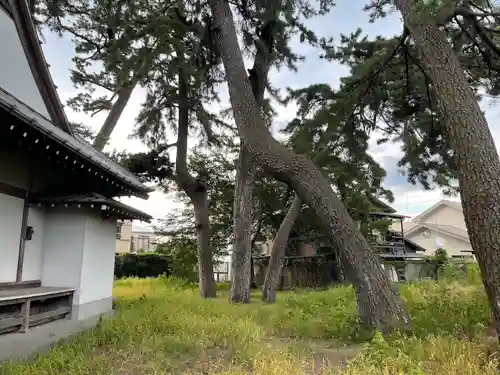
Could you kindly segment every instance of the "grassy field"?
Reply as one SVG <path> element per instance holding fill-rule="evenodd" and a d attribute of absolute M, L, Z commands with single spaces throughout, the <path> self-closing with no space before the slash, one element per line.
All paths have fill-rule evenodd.
<path fill-rule="evenodd" d="M 487 336 L 490 320 L 490 314 L 482 288 L 478 283 L 446 283 L 424 282 L 400 287 L 400 291 L 412 316 L 415 329 L 415 337 L 397 337 L 387 342 L 377 335 L 371 342 L 360 343 L 356 325 L 354 295 L 351 288 L 339 287 L 324 291 L 309 292 L 305 291 L 282 293 L 275 305 L 263 305 L 255 295 L 253 304 L 245 305 L 230 305 L 223 292 L 218 300 L 202 301 L 193 287 L 172 280 L 160 278 L 139 280 L 129 279 L 116 282 L 115 296 L 120 299 L 116 316 L 110 320 L 103 320 L 96 329 L 82 334 L 71 343 L 59 345 L 49 354 L 29 363 L 9 364 L 0 367 L 0 374 L 22 375 L 85 374 L 128 375 L 151 374 L 274 375 L 305 374 L 450 375 L 483 375 L 498 374 L 495 340 Z"/>

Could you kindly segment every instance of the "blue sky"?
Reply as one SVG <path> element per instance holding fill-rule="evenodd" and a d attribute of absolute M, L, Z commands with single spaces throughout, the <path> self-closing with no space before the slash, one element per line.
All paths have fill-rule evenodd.
<path fill-rule="evenodd" d="M 310 22 L 310 26 L 319 36 L 331 36 L 338 40 L 341 33 L 348 34 L 360 27 L 371 37 L 378 35 L 390 36 L 401 33 L 401 23 L 397 12 L 373 24 L 368 22 L 368 14 L 362 10 L 365 2 L 361 0 L 339 0 L 337 5 L 328 16 L 317 18 Z M 414 216 L 442 198 L 441 191 L 423 191 L 422 187 L 410 185 L 399 172 L 396 165 L 399 158 L 399 146 L 390 144 L 378 146 L 374 145 L 370 150 L 374 156 L 387 170 L 386 187 L 392 189 L 396 199 L 393 205 L 398 211 Z M 272 71 L 270 79 L 274 86 L 283 88 L 288 87 L 299 88 L 315 83 L 328 83 L 337 86 L 340 78 L 348 73 L 347 69 L 339 64 L 322 61 L 315 50 L 294 40 L 292 43 L 296 51 L 306 56 L 306 60 L 300 64 L 298 72 L 280 71 Z M 51 66 L 51 71 L 59 93 L 63 102 L 77 93 L 69 78 L 73 48 L 71 40 L 46 33 L 45 56 Z M 138 141 L 127 139 L 134 125 L 134 120 L 145 92 L 139 88 L 134 94 L 113 135 L 110 147 L 132 151 L 140 151 L 143 147 Z M 133 198 L 127 199 L 127 203 L 161 218 L 172 209 L 174 202 L 159 193 L 154 193 L 148 201 Z M 498 106 L 491 102 L 485 102 L 483 105 L 496 139 L 500 139 L 500 132 L 495 123 L 500 114 Z M 89 117 L 80 113 L 74 113 L 68 109 L 68 115 L 70 119 L 87 123 L 95 129 L 99 128 L 103 120 L 103 116 Z M 294 117 L 296 108 L 292 104 L 288 108 L 282 107 L 278 108 L 279 117 L 274 126 L 278 127 Z"/>

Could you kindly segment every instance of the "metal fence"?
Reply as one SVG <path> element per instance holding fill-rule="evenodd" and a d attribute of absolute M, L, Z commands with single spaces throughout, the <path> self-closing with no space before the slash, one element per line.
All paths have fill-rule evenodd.
<path fill-rule="evenodd" d="M 281 272 L 279 289 L 284 290 L 299 288 L 322 288 L 333 284 L 342 282 L 343 278 L 338 263 L 332 253 L 323 255 L 309 256 L 293 256 L 285 257 L 284 263 Z M 256 285 L 263 285 L 269 261 L 269 256 L 254 257 L 254 268 Z"/>
<path fill-rule="evenodd" d="M 228 262 L 224 262 L 217 264 L 214 268 L 214 277 L 216 282 L 229 282 L 230 280 L 230 263 Z"/>
<path fill-rule="evenodd" d="M 281 273 L 279 290 L 288 290 L 298 288 L 323 288 L 333 285 L 348 282 L 349 278 L 337 259 L 331 254 L 326 254 L 309 257 L 299 256 L 286 257 Z M 474 260 L 460 259 L 461 260 L 450 259 L 443 263 L 427 258 L 418 259 L 381 259 L 382 266 L 390 280 L 394 282 L 408 282 L 426 280 L 439 280 L 443 277 L 458 279 L 468 277 L 468 265 L 476 264 Z M 258 286 L 263 284 L 269 260 L 268 255 L 255 258 L 255 281 Z"/>
<path fill-rule="evenodd" d="M 387 275 L 391 281 L 400 282 L 407 282 L 425 280 L 438 280 L 444 277 L 462 278 L 467 277 L 468 271 L 468 267 L 477 263 L 472 259 L 449 259 L 444 263 L 429 259 L 416 259 L 394 260 L 382 259 L 382 265 Z"/>

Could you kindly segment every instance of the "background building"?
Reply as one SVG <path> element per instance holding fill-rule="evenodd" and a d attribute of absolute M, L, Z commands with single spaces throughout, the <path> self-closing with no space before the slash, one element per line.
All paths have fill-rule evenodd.
<path fill-rule="evenodd" d="M 465 223 L 462 207 L 460 202 L 445 200 L 441 200 L 408 222 L 404 222 L 404 237 L 426 249 L 426 255 L 433 255 L 438 248 L 442 248 L 446 250 L 449 256 L 456 258 L 468 258 L 472 256 L 472 249 Z"/>
<path fill-rule="evenodd" d="M 154 252 L 161 236 L 156 233 L 152 230 L 142 229 L 134 229 L 133 226 L 132 221 L 126 220 L 117 223 L 116 244 L 115 253 L 140 252 Z"/>

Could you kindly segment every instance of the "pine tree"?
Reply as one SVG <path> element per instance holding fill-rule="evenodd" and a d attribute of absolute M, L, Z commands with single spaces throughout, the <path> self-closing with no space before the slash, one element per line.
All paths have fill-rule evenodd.
<path fill-rule="evenodd" d="M 171 22 L 160 29 L 150 33 L 149 37 L 156 36 L 161 49 L 171 44 L 173 53 L 160 62 L 153 70 L 149 70 L 148 97 L 139 116 L 136 135 L 147 142 L 153 150 L 163 154 L 172 146 L 176 146 L 175 173 L 169 177 L 189 197 L 194 209 L 198 247 L 198 260 L 200 293 L 204 297 L 216 297 L 215 282 L 213 276 L 213 261 L 209 212 L 208 189 L 208 172 L 201 167 L 196 176 L 191 173 L 187 165 L 189 132 L 193 125 L 198 124 L 201 128 L 209 145 L 218 144 L 219 140 L 213 128 L 224 123 L 206 109 L 206 104 L 218 98 L 214 88 L 219 79 L 217 59 L 205 34 L 210 22 L 201 8 L 197 6 L 193 8 L 175 8 Z M 166 125 L 174 123 L 177 136 L 175 144 L 168 144 Z M 169 34 L 165 33 L 165 27 L 169 27 Z"/>
<path fill-rule="evenodd" d="M 288 124 L 284 132 L 290 135 L 290 147 L 300 154 L 308 154 L 315 163 L 331 181 L 332 186 L 337 194 L 348 208 L 350 214 L 356 221 L 372 224 L 367 216 L 372 207 L 371 197 L 385 196 L 388 200 L 392 201 L 392 194 L 381 186 L 386 172 L 373 159 L 368 153 L 368 136 L 364 131 L 352 132 L 350 128 L 346 126 L 342 112 L 335 112 L 325 111 L 321 104 L 329 100 L 334 100 L 335 94 L 328 85 L 318 84 L 302 90 L 291 91 L 288 100 L 295 100 L 299 106 L 298 117 Z M 294 196 L 288 212 L 284 218 L 276 235 L 274 242 L 262 296 L 268 302 L 274 302 L 279 278 L 279 274 L 290 232 L 301 212 L 302 203 L 299 197 Z M 370 235 L 373 225 L 362 225 L 366 236 Z"/>
<path fill-rule="evenodd" d="M 134 135 L 144 141 L 151 148 L 150 152 L 133 156 L 129 161 L 138 173 L 150 178 L 174 181 L 189 197 L 194 206 L 197 220 L 200 291 L 203 297 L 215 297 L 216 291 L 214 282 L 208 211 L 206 175 L 201 171 L 199 176 L 193 176 L 187 167 L 188 142 L 189 130 L 194 128 L 210 144 L 217 144 L 217 135 L 213 127 L 224 123 L 206 109 L 206 104 L 218 99 L 214 89 L 219 80 L 218 62 L 207 33 L 209 19 L 201 4 L 191 4 L 181 8 L 178 4 L 160 2 L 136 3 L 113 2 L 95 3 L 63 3 L 47 8 L 48 24 L 57 31 L 64 30 L 78 35 L 77 54 L 74 60 L 76 67 L 73 76 L 74 81 L 88 88 L 89 92 L 83 93 L 73 100 L 73 104 L 88 111 L 110 108 L 109 97 L 93 98 L 91 85 L 99 85 L 111 92 L 123 92 L 122 88 L 130 87 L 139 84 L 147 89 L 147 94 L 138 118 Z M 166 155 L 174 145 L 177 149 L 175 167 L 161 165 L 160 161 L 168 161 Z M 177 140 L 170 144 L 168 134 L 169 126 L 177 132 Z M 59 16 L 73 21 L 71 27 L 64 26 Z M 102 70 L 96 74 L 92 67 L 98 62 L 102 63 Z M 74 20 L 69 14 L 79 14 Z"/>
<path fill-rule="evenodd" d="M 358 308 L 362 322 L 370 328 L 377 328 L 386 333 L 394 328 L 407 328 L 410 322 L 400 300 L 389 284 L 389 280 L 383 271 L 377 258 L 370 250 L 366 240 L 357 229 L 355 224 L 342 203 L 332 190 L 328 181 L 308 157 L 289 151 L 272 138 L 266 128 L 252 93 L 250 84 L 245 77 L 243 58 L 239 46 L 232 13 L 228 3 L 221 0 L 211 0 L 210 4 L 214 20 L 214 31 L 218 48 L 221 54 L 225 70 L 233 112 L 241 141 L 259 164 L 269 171 L 277 178 L 288 184 L 304 202 L 312 207 L 320 218 L 342 258 L 344 266 L 348 267 L 357 293 Z"/>
<path fill-rule="evenodd" d="M 265 1 L 258 0 L 251 2 L 246 1 L 236 4 L 235 10 L 241 18 L 240 29 L 246 52 L 253 54 L 253 67 L 247 71 L 255 101 L 265 113 L 267 105 L 264 95 L 267 87 L 272 94 L 274 90 L 269 86 L 268 75 L 271 67 L 286 65 L 291 68 L 295 69 L 295 63 L 302 58 L 292 51 L 288 44 L 291 36 L 299 33 L 302 42 L 316 43 L 316 36 L 303 24 L 303 19 L 307 19 L 326 12 L 332 4 L 330 0 L 322 2 L 322 8 L 318 11 L 313 9 L 309 3 L 295 2 L 283 2 L 275 0 Z M 251 207 L 253 188 L 256 179 L 257 167 L 252 155 L 245 149 L 245 144 L 241 144 L 238 162 L 236 190 L 234 209 L 234 230 L 233 267 L 230 300 L 236 302 L 249 302 L 250 297 L 249 282 L 251 271 L 251 231 L 249 231 L 252 213 Z"/>
<path fill-rule="evenodd" d="M 479 20 L 482 14 L 486 17 L 494 15 L 493 11 L 482 10 L 481 6 L 475 9 L 467 2 L 456 7 L 454 4 L 433 10 L 424 9 L 412 0 L 396 0 L 395 5 L 402 13 L 406 28 L 415 44 L 427 75 L 432 83 L 437 99 L 439 111 L 445 119 L 443 130 L 443 135 L 447 140 L 453 154 L 459 176 L 459 184 L 466 224 L 472 247 L 478 260 L 487 294 L 491 304 L 498 336 L 500 341 L 500 274 L 496 271 L 500 261 L 500 206 L 497 199 L 500 194 L 500 159 L 490 130 L 465 73 L 445 34 L 438 26 L 443 17 L 460 16 L 465 20 L 472 19 L 472 29 L 476 30 L 479 25 L 477 38 L 485 37 L 480 28 L 485 26 Z M 488 53 L 496 53 L 495 49 L 500 51 L 493 42 Z M 477 19 L 476 9 L 480 14 Z"/>
<path fill-rule="evenodd" d="M 360 37 L 360 32 L 344 38 L 344 46 L 339 50 L 328 49 L 328 54 L 350 64 L 353 75 L 343 81 L 342 96 L 350 109 L 353 126 L 379 130 L 386 134 L 380 142 L 391 140 L 402 141 L 404 155 L 399 164 L 408 168 L 408 177 L 411 182 L 421 182 L 424 187 L 443 186 L 450 192 L 460 192 L 470 239 L 478 260 L 498 331 L 500 318 L 499 300 L 500 292 L 500 278 L 496 270 L 500 257 L 497 217 L 498 207 L 493 204 L 500 191 L 498 173 L 499 157 L 485 118 L 479 107 L 480 89 L 494 95 L 498 94 L 498 79 L 500 50 L 496 44 L 499 21 L 497 10 L 487 2 L 443 2 L 424 7 L 412 1 L 400 0 L 394 2 L 404 19 L 404 30 L 401 37 L 390 40 L 379 39 L 372 41 Z M 380 1 L 366 8 L 374 11 L 373 18 L 386 14 L 384 6 L 391 5 L 391 1 Z M 349 103 L 348 96 L 357 100 Z"/>
<path fill-rule="evenodd" d="M 93 141 L 93 147 L 100 151 L 104 149 L 126 106 L 135 87 L 143 81 L 155 56 L 149 36 L 149 31 L 164 22 L 167 16 L 166 11 L 172 3 L 166 3 L 161 6 L 153 3 L 147 4 L 106 1 L 90 2 L 83 0 L 74 1 L 46 0 L 38 3 L 35 11 L 39 26 L 45 26 L 59 35 L 71 36 L 74 44 L 75 52 L 73 59 L 74 68 L 71 75 L 71 79 L 76 88 L 82 91 L 67 102 L 73 110 L 87 112 L 92 116 L 104 111 L 109 112 Z M 96 89 L 106 94 L 96 97 Z"/>

